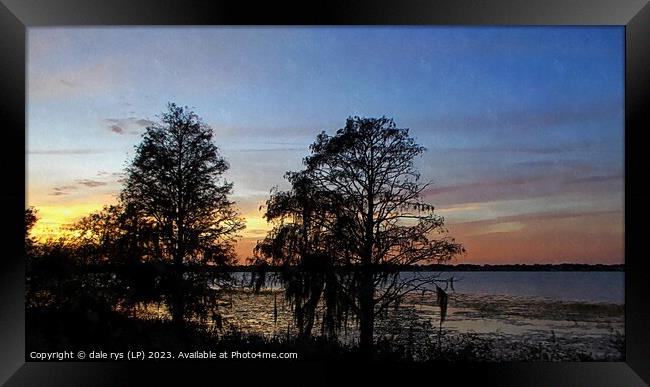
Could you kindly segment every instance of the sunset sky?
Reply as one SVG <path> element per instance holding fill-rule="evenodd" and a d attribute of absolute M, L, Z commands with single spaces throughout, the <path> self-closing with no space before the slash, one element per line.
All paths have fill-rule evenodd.
<path fill-rule="evenodd" d="M 34 233 L 41 236 L 56 235 L 60 226 L 116 201 L 124 167 L 129 163 L 145 129 L 170 102 L 190 106 L 214 129 L 214 140 L 231 166 L 225 177 L 234 183 L 234 198 L 248 225 L 236 250 L 242 259 L 250 256 L 256 240 L 263 238 L 269 227 L 258 209 L 268 197 L 272 186 L 289 187 L 282 177 L 286 170 L 298 170 L 316 135 L 324 130 L 331 134 L 344 125 L 347 116 L 389 116 L 428 149 L 417 162 L 423 178 L 434 183 L 425 198 L 446 218 L 449 231 L 468 251 L 456 263 L 624 263 L 624 27 L 491 27 L 215 28 L 28 28 L 27 205 L 36 207 L 41 218 Z"/>

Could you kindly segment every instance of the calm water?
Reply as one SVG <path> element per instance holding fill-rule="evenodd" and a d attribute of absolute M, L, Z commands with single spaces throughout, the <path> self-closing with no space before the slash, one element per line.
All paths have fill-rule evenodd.
<path fill-rule="evenodd" d="M 512 272 L 446 272 L 440 273 L 440 278 L 454 278 L 454 288 L 457 293 L 505 295 L 523 297 L 538 297 L 555 300 L 597 302 L 624 304 L 624 272 L 530 272 L 514 271 Z M 402 273 L 402 275 L 410 275 L 413 273 Z"/>
<path fill-rule="evenodd" d="M 495 295 L 504 295 L 520 297 L 533 297 L 564 301 L 578 301 L 604 303 L 624 304 L 624 272 L 527 272 L 523 271 L 501 272 L 473 271 L 471 272 L 445 272 L 437 273 L 441 279 L 454 278 L 454 289 L 456 293 Z M 408 279 L 414 275 L 422 276 L 430 273 L 419 273 L 405 272 L 400 275 Z M 279 284 L 268 280 L 267 287 L 278 288 Z M 246 282 L 250 274 L 244 273 L 242 280 Z"/>
<path fill-rule="evenodd" d="M 392 342 L 416 347 L 440 338 L 440 333 L 458 338 L 467 333 L 493 340 L 496 359 L 520 359 L 516 356 L 528 356 L 527 352 L 513 353 L 513 345 L 519 343 L 552 349 L 560 354 L 581 353 L 591 354 L 592 358 L 619 361 L 623 356 L 616 340 L 624 331 L 624 272 L 522 272 L 401 272 L 402 279 L 437 275 L 439 280 L 454 278 L 454 290 L 448 284 L 447 291 L 450 295 L 446 318 L 442 322 L 440 307 L 434 294 L 412 293 L 396 308 L 378 317 L 375 323 L 375 336 Z M 269 273 L 263 292 L 255 293 L 248 290 L 226 293 L 219 306 L 224 327 L 233 327 L 243 332 L 263 335 L 269 337 L 280 337 L 297 334 L 291 307 L 284 298 L 281 284 Z M 142 316 L 169 319 L 169 313 L 164 305 L 146 305 L 135 312 Z M 338 335 L 338 341 L 349 344 L 358 342 L 358 328 L 353 320 Z M 245 288 L 250 282 L 250 273 L 234 273 L 236 277 Z M 314 323 L 314 335 L 321 334 L 320 316 Z"/>

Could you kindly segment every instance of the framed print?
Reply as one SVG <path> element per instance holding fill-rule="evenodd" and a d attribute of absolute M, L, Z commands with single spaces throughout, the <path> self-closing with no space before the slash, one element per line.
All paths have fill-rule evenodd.
<path fill-rule="evenodd" d="M 2 381 L 8 385 L 133 384 L 203 379 L 218 383 L 225 372 L 247 384 L 255 381 L 309 384 L 338 382 L 344 370 L 368 383 L 414 373 L 466 382 L 487 380 L 504 385 L 646 385 L 650 379 L 647 299 L 648 271 L 642 252 L 646 204 L 642 176 L 647 159 L 642 134 L 647 124 L 649 6 L 644 2 L 525 2 L 514 1 L 394 4 L 389 2 L 313 5 L 311 9 L 279 6 L 247 7 L 230 3 L 29 1 L 2 0 L 2 26 L 5 159 L 6 246 L 2 274 Z"/>

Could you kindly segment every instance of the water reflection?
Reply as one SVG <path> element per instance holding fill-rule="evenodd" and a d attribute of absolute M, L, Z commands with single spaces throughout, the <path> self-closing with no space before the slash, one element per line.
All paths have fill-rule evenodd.
<path fill-rule="evenodd" d="M 440 339 L 441 334 L 446 337 L 465 334 L 474 334 L 482 337 L 495 338 L 504 345 L 513 342 L 544 343 L 561 343 L 566 350 L 578 350 L 602 358 L 623 356 L 613 343 L 612 336 L 624 332 L 624 308 L 622 304 L 554 301 L 542 298 L 500 295 L 468 294 L 451 292 L 447 317 L 444 324 L 440 325 L 440 313 L 435 299 L 429 295 L 411 295 L 398 307 L 377 317 L 375 339 L 416 347 Z M 250 277 L 244 273 L 236 282 L 236 288 L 218 291 L 216 285 L 211 287 L 218 293 L 216 307 L 221 317 L 219 321 L 210 320 L 202 322 L 218 337 L 232 330 L 269 337 L 291 338 L 298 334 L 291 309 L 277 280 L 269 278 L 264 289 L 257 293 L 248 288 Z M 163 302 L 150 303 L 138 303 L 131 308 L 119 310 L 133 318 L 170 320 L 169 308 Z M 341 331 L 337 339 L 346 344 L 356 344 L 358 340 L 358 329 L 354 320 L 350 319 Z M 325 335 L 322 322 L 323 307 L 319 304 L 313 335 Z"/>

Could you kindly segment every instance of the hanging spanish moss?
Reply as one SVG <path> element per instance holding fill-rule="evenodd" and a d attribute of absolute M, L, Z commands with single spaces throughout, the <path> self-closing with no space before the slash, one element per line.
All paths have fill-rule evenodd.
<path fill-rule="evenodd" d="M 437 303 L 439 306 L 441 314 L 440 321 L 440 326 L 441 326 L 445 319 L 447 311 L 448 297 L 447 293 L 442 289 L 440 287 L 436 285 Z"/>
<path fill-rule="evenodd" d="M 277 293 L 274 293 L 274 324 L 278 325 L 277 324 L 278 314 L 277 297 Z"/>

